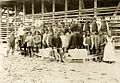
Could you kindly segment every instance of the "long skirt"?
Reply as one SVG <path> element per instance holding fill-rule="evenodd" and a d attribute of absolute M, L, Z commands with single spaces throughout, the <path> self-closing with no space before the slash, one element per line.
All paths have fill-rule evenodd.
<path fill-rule="evenodd" d="M 113 43 L 109 42 L 106 44 L 104 51 L 103 60 L 104 61 L 117 61 L 117 57 L 116 57 L 114 48 Z"/>

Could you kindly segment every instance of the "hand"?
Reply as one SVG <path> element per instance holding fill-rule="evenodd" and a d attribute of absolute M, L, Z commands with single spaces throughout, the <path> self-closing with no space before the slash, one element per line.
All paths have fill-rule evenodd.
<path fill-rule="evenodd" d="M 92 50 L 93 48 L 94 47 L 89 48 Z"/>

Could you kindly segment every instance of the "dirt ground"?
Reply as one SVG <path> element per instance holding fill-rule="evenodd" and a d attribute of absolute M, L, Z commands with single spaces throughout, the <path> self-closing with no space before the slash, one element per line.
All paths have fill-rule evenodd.
<path fill-rule="evenodd" d="M 5 57 L 5 53 L 6 51 L 5 49 L 1 49 L 0 54 L 0 83 L 120 83 L 120 62 L 115 62 L 117 63 L 110 64 L 103 62 L 91 62 L 87 61 L 86 63 L 76 62 L 70 63 L 52 62 L 48 61 L 50 60 L 44 60 L 39 57 L 35 57 L 29 58 L 31 57 L 25 57 L 21 55 L 17 52 L 13 55 L 10 54 L 8 57 Z"/>

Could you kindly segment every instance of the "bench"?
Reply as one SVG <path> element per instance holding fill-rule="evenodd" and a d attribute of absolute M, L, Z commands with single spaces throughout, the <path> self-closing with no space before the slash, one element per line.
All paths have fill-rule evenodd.
<path fill-rule="evenodd" d="M 92 55 L 88 55 L 88 51 L 85 49 L 69 49 L 68 52 L 68 56 L 66 53 L 64 56 L 64 61 L 66 62 L 70 62 L 72 60 L 83 60 L 83 62 L 84 64 L 87 59 L 90 61 L 94 60 L 93 59 L 97 60 L 98 56 Z"/>

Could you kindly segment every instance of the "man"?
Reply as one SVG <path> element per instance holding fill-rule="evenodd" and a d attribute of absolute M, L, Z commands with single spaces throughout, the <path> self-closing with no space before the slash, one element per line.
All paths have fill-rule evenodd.
<path fill-rule="evenodd" d="M 103 32 L 99 32 L 99 51 L 100 49 L 99 54 L 103 56 L 101 57 L 99 57 L 100 62 L 101 61 L 103 57 L 104 52 L 104 48 L 107 42 L 107 40 L 105 36 L 104 37 Z"/>
<path fill-rule="evenodd" d="M 91 45 L 92 52 L 93 54 L 97 54 L 98 56 L 99 50 L 99 36 L 98 32 L 94 32 L 93 34 L 92 32 L 92 38 L 91 36 L 92 40 L 92 47 Z"/>
<path fill-rule="evenodd" d="M 101 31 L 105 33 L 107 33 L 108 29 L 108 23 L 105 21 L 105 17 L 102 17 L 101 24 L 100 32 Z"/>
<path fill-rule="evenodd" d="M 60 36 L 60 34 L 59 33 L 55 33 L 54 36 L 53 41 L 54 53 L 55 51 L 54 55 L 55 54 L 54 56 L 57 61 L 59 61 L 61 58 L 61 62 L 65 62 L 63 60 L 63 53 L 61 48 L 62 46 L 62 42 Z M 60 58 L 60 59 L 59 60 L 59 58 Z"/>
<path fill-rule="evenodd" d="M 89 31 L 90 33 L 90 28 L 89 21 L 87 20 L 83 27 L 83 31 L 85 32 Z"/>
<path fill-rule="evenodd" d="M 98 32 L 98 27 L 96 21 L 96 19 L 94 19 L 92 23 L 92 32 Z"/>
<path fill-rule="evenodd" d="M 42 42 L 43 44 L 43 48 L 47 48 L 48 47 L 47 44 L 47 39 L 49 35 L 48 33 L 48 29 L 46 29 L 44 35 L 43 33 L 43 38 Z"/>
<path fill-rule="evenodd" d="M 22 50 L 22 43 L 23 43 L 22 39 L 24 34 L 24 30 L 23 23 L 21 23 L 19 28 L 18 29 L 18 35 L 19 39 L 18 39 L 20 50 Z"/>

